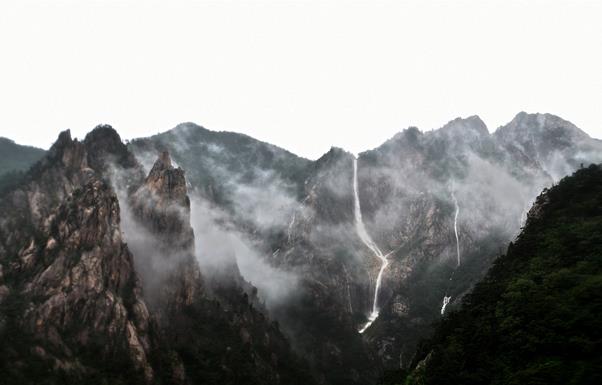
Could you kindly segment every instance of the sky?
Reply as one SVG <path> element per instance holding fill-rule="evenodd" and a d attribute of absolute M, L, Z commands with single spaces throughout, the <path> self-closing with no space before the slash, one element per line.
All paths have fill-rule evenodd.
<path fill-rule="evenodd" d="M 177 123 L 192 121 L 209 129 L 242 132 L 314 160 L 334 145 L 356 153 L 377 146 L 403 129 L 414 125 L 424 131 L 437 128 L 455 118 L 478 114 L 492 131 L 511 120 L 519 111 L 552 113 L 569 120 L 594 137 L 602 139 L 602 1 L 488 1 L 344 1 L 340 0 L 300 1 L 171 1 L 1 0 L 0 5 L 0 135 L 22 143 L 48 148 L 62 130 L 70 128 L 73 136 L 81 138 L 97 124 L 112 124 L 124 139 L 147 136 L 173 128 Z"/>

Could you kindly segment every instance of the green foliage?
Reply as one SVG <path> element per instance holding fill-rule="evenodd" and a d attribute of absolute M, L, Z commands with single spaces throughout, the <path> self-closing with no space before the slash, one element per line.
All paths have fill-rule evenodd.
<path fill-rule="evenodd" d="M 416 369 L 409 378 L 407 383 L 416 383 L 415 379 L 419 377 L 427 384 L 602 384 L 602 295 L 602 168 L 593 165 L 588 168 L 580 170 L 540 196 L 535 205 L 539 213 L 530 216 L 524 229 L 515 242 L 510 244 L 506 255 L 500 257 L 486 276 L 465 299 L 461 310 L 449 314 L 438 326 L 433 338 L 424 345 L 415 363 L 429 355 L 424 362 L 424 374 L 419 376 Z"/>

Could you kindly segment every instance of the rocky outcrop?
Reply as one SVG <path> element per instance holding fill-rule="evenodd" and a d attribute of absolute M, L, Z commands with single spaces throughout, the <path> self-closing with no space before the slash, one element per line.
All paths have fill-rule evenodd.
<path fill-rule="evenodd" d="M 190 222 L 190 201 L 187 194 L 186 182 L 183 169 L 172 167 L 171 160 L 167 152 L 162 152 L 142 185 L 131 198 L 134 214 L 147 229 L 161 238 L 161 242 L 173 254 L 179 251 L 193 252 L 194 244 L 194 237 Z"/>
<path fill-rule="evenodd" d="M 59 384 L 64 382 L 172 384 L 204 383 L 309 384 L 313 382 L 302 362 L 296 357 L 276 324 L 254 305 L 257 293 L 248 286 L 242 287 L 242 278 L 235 268 L 230 283 L 206 287 L 194 254 L 194 234 L 189 222 L 190 210 L 183 170 L 172 167 L 168 154 L 162 154 L 147 178 L 112 128 L 102 125 L 89 134 L 83 142 L 72 139 L 68 131 L 62 133 L 47 155 L 28 173 L 23 181 L 0 199 L 0 375 L 6 384 L 39 383 Z M 129 242 L 135 228 L 148 247 L 139 250 L 137 242 Z M 121 227 L 135 219 L 137 227 Z M 114 189 L 127 198 L 120 201 Z"/>
<path fill-rule="evenodd" d="M 187 165 L 191 186 L 229 215 L 228 224 L 250 237 L 271 265 L 299 276 L 300 286 L 294 295 L 271 309 L 284 328 L 295 337 L 296 347 L 310 358 L 315 372 L 327 383 L 372 383 L 381 366 L 397 369 L 410 363 L 418 339 L 429 334 L 431 323 L 440 318 L 443 297 L 452 297 L 447 310 L 453 310 L 504 247 L 518 232 L 536 195 L 556 178 L 585 163 L 602 153 L 594 140 L 579 133 L 577 128 L 555 116 L 521 113 L 505 128 L 492 135 L 478 116 L 454 119 L 437 130 L 422 132 L 414 127 L 404 130 L 376 149 L 358 155 L 359 198 L 367 231 L 384 253 L 389 253 L 390 264 L 384 272 L 380 298 L 380 316 L 361 337 L 357 332 L 371 310 L 374 286 L 380 263 L 359 240 L 354 228 L 352 184 L 353 156 L 335 147 L 315 162 L 300 159 L 241 135 L 212 132 L 188 123 L 155 137 L 134 141 L 133 147 L 140 156 L 158 148 L 169 148 L 178 164 Z M 288 216 L 282 223 L 267 230 L 248 216 L 244 210 L 271 195 L 261 189 L 283 184 L 293 188 L 288 196 L 296 197 L 284 211 Z M 238 202 L 237 188 L 260 185 Z M 455 226 L 460 244 L 461 266 L 457 265 Z M 456 227 L 454 223 L 456 208 L 455 199 L 460 209 Z M 268 205 L 263 212 L 281 211 Z M 533 138 L 537 146 L 528 146 Z"/>
<path fill-rule="evenodd" d="M 180 369 L 171 371 L 178 381 L 197 383 L 212 378 L 218 378 L 220 383 L 246 383 L 253 382 L 269 384 L 313 382 L 308 374 L 303 372 L 303 364 L 293 355 L 287 342 L 276 324 L 272 323 L 257 304 L 257 290 L 243 280 L 234 259 L 224 266 L 224 271 L 209 277 L 203 277 L 195 256 L 194 234 L 190 224 L 190 201 L 188 196 L 184 171 L 173 166 L 168 152 L 161 152 L 143 183 L 129 198 L 135 223 L 147 232 L 143 244 L 132 245 L 145 289 L 145 296 L 158 320 L 163 341 L 171 353 L 167 359 L 171 366 Z"/>
<path fill-rule="evenodd" d="M 492 136 L 478 116 L 453 120 L 440 129 L 424 133 L 413 127 L 403 131 L 376 149 L 358 154 L 358 193 L 365 229 L 389 260 L 379 294 L 379 318 L 362 334 L 357 333 L 370 311 L 380 262 L 359 238 L 354 224 L 353 155 L 334 148 L 314 163 L 243 135 L 212 132 L 189 123 L 149 139 L 134 141 L 131 147 L 139 157 L 135 158 L 112 128 L 100 125 L 80 143 L 64 131 L 46 156 L 0 199 L 0 329 L 2 362 L 17 362 L 16 370 L 2 367 L 16 382 L 22 373 L 62 373 L 71 379 L 94 374 L 106 380 L 115 373 L 87 357 L 115 357 L 123 378 L 166 383 L 220 382 L 225 383 L 311 383 L 306 366 L 293 355 L 283 332 L 293 337 L 295 349 L 309 359 L 313 374 L 324 384 L 374 384 L 382 368 L 397 369 L 411 362 L 418 339 L 431 333 L 431 324 L 441 317 L 442 298 L 451 298 L 445 313 L 454 309 L 526 220 L 538 217 L 542 200 L 527 214 L 531 201 L 544 186 L 602 154 L 599 143 L 566 121 L 551 115 L 522 113 Z M 268 318 L 260 293 L 240 275 L 234 252 L 220 257 L 229 259 L 214 270 L 200 270 L 196 257 L 195 236 L 190 224 L 189 188 L 199 194 L 220 213 L 214 224 L 248 238 L 252 251 L 299 282 L 287 299 L 271 304 Z M 187 172 L 177 167 L 165 148 Z M 100 346 L 98 339 L 112 342 Z"/>
<path fill-rule="evenodd" d="M 602 162 L 602 141 L 592 138 L 572 123 L 552 114 L 529 114 L 521 111 L 512 121 L 496 130 L 494 134 L 495 139 L 508 148 L 521 153 L 544 170 L 557 182 L 564 176 L 583 166 L 587 166 L 591 163 L 597 163 Z"/>
<path fill-rule="evenodd" d="M 0 228 L 2 246 L 0 260 L 7 294 L 1 303 L 0 335 L 3 341 L 1 351 L 5 381 L 27 383 L 39 379 L 53 384 L 61 378 L 71 381 L 83 378 L 120 378 L 149 383 L 155 379 L 149 356 L 153 339 L 149 314 L 141 295 L 130 252 L 122 238 L 120 227 L 120 212 L 117 197 L 107 183 L 89 164 L 88 147 L 95 143 L 84 144 L 71 139 L 68 131 L 62 133 L 47 157 L 35 166 L 26 182 L 4 197 L 0 204 L 3 219 Z M 121 373 L 111 365 L 126 369 Z M 100 153 L 101 147 L 96 146 L 96 151 Z"/>

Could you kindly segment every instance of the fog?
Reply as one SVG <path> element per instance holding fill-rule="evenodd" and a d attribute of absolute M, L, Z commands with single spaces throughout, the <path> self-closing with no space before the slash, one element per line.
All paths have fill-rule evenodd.
<path fill-rule="evenodd" d="M 231 263 L 234 258 L 244 279 L 258 288 L 258 295 L 265 303 L 268 308 L 275 306 L 285 301 L 297 289 L 298 279 L 294 273 L 278 269 L 268 264 L 266 253 L 261 251 L 258 247 L 247 235 L 236 229 L 225 212 L 199 197 L 193 195 L 191 199 L 191 223 L 195 233 L 195 254 L 203 271 L 207 274 L 217 274 L 225 264 Z"/>
<path fill-rule="evenodd" d="M 223 271 L 235 265 L 244 279 L 258 288 L 258 296 L 270 310 L 287 304 L 312 281 L 340 296 L 346 309 L 369 313 L 379 263 L 361 242 L 354 228 L 352 155 L 339 150 L 329 153 L 330 159 L 308 164 L 307 179 L 296 181 L 276 171 L 273 163 L 259 164 L 248 160 L 248 153 L 239 154 L 217 141 L 192 143 L 191 128 L 185 127 L 173 131 L 169 145 L 175 168 L 177 159 L 186 170 L 188 192 L 191 203 L 190 221 L 195 237 L 195 255 L 204 276 L 219 280 Z M 430 272 L 445 266 L 457 266 L 462 254 L 462 266 L 471 264 L 471 258 L 485 258 L 483 245 L 496 250 L 495 245 L 504 246 L 518 234 L 532 203 L 541 190 L 575 169 L 575 159 L 593 160 L 601 154 L 584 145 L 582 151 L 568 159 L 565 152 L 538 153 L 522 148 L 518 155 L 496 139 L 477 118 L 453 121 L 441 129 L 422 133 L 416 129 L 405 130 L 376 150 L 358 154 L 358 191 L 366 230 L 383 253 L 391 253 L 392 264 L 384 271 L 382 304 L 391 298 L 391 293 L 409 277 L 418 264 L 425 264 Z M 137 260 L 141 255 L 150 256 L 153 269 L 166 269 L 165 262 L 153 260 L 157 248 L 153 241 L 128 215 L 127 201 L 124 206 L 123 230 Z M 136 151 L 137 157 L 147 173 L 158 155 L 153 151 Z M 219 199 L 208 193 L 204 180 L 212 181 L 211 189 L 220 193 Z M 283 153 L 275 153 L 272 162 L 282 161 Z M 299 197 L 298 184 L 303 184 L 304 192 Z M 330 269 L 343 270 L 344 276 L 334 273 Z M 435 313 L 442 313 L 438 302 Z M 465 291 L 465 284 L 460 282 L 459 287 Z M 455 293 L 452 302 L 460 297 Z"/>
<path fill-rule="evenodd" d="M 267 257 L 258 244 L 235 226 L 229 213 L 209 202 L 193 190 L 188 193 L 191 202 L 190 213 L 190 224 L 194 231 L 194 254 L 205 278 L 218 279 L 227 279 L 221 275 L 233 273 L 229 270 L 236 267 L 244 279 L 258 289 L 258 295 L 268 308 L 275 306 L 286 300 L 296 288 L 298 280 L 294 273 L 274 268 L 266 262 Z M 122 170 L 114 165 L 111 180 L 120 202 L 121 212 L 121 227 L 129 247 L 133 254 L 136 268 L 142 279 L 143 287 L 148 298 L 154 298 L 161 289 L 163 282 L 186 255 L 186 251 L 179 252 L 166 248 L 162 238 L 148 230 L 135 216 L 130 202 L 128 189 L 133 177 L 131 170 Z M 253 206 L 257 208 L 263 204 L 268 205 L 268 201 L 289 202 L 292 198 L 275 188 L 264 190 L 269 195 L 263 198 L 256 188 L 259 199 Z M 264 216 L 257 217 L 252 223 L 273 225 L 278 224 L 284 226 L 284 217 L 274 221 L 267 216 L 268 211 L 260 211 Z M 147 174 L 157 156 L 149 153 L 138 158 Z M 253 188 L 242 184 L 236 195 L 241 201 L 246 200 L 252 195 Z M 182 221 L 188 222 L 189 216 L 181 207 L 170 207 L 169 211 L 178 215 Z M 150 196 L 137 193 L 135 199 L 150 199 Z M 178 166 L 172 159 L 173 166 Z"/>

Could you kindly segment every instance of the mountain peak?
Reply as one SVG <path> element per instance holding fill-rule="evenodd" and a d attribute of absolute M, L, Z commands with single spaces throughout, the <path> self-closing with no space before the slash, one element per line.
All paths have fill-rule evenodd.
<path fill-rule="evenodd" d="M 91 131 L 87 134 L 84 140 L 85 143 L 93 143 L 97 141 L 104 141 L 117 142 L 117 141 L 121 143 L 121 139 L 119 135 L 115 129 L 111 126 L 106 124 L 99 124 Z"/>
<path fill-rule="evenodd" d="M 343 149 L 338 147 L 332 146 L 329 151 L 316 160 L 316 164 L 319 167 L 326 164 L 329 164 L 345 157 L 353 157 L 353 155 L 347 151 Z"/>
<path fill-rule="evenodd" d="M 177 172 L 182 174 L 182 178 L 184 175 L 184 171 L 179 168 L 176 169 L 173 165 L 170 155 L 168 151 L 164 150 L 159 153 L 158 157 L 153 166 L 148 176 L 151 179 L 155 179 L 163 176 L 164 174 Z"/>
<path fill-rule="evenodd" d="M 155 162 L 145 182 L 146 187 L 156 195 L 156 197 L 166 201 L 165 203 L 176 202 L 186 207 L 190 206 L 189 205 L 187 194 L 187 190 L 184 172 L 181 168 L 174 168 L 168 151 L 162 151 Z"/>
<path fill-rule="evenodd" d="M 127 147 L 122 141 L 120 136 L 112 126 L 104 124 L 100 124 L 87 134 L 83 142 L 88 153 L 89 162 L 92 167 L 96 169 L 105 168 L 108 162 L 114 162 L 125 168 L 135 167 L 139 164 L 132 154 L 128 151 Z"/>
<path fill-rule="evenodd" d="M 475 133 L 479 135 L 488 136 L 489 134 L 488 128 L 481 118 L 477 115 L 473 115 L 466 118 L 459 117 L 450 121 L 439 130 L 442 132 L 447 132 L 455 134 L 460 134 L 466 132 L 471 132 Z"/>
<path fill-rule="evenodd" d="M 200 129 L 205 130 L 207 129 L 197 123 L 191 122 L 183 122 L 178 124 L 172 129 L 175 130 L 181 130 L 196 129 Z"/>
<path fill-rule="evenodd" d="M 51 147 L 51 151 L 53 149 L 60 149 L 74 141 L 73 140 L 71 136 L 70 128 L 65 130 L 59 133 L 59 135 L 57 139 Z"/>
<path fill-rule="evenodd" d="M 521 111 L 507 124 L 498 128 L 495 132 L 495 136 L 503 140 L 509 141 L 510 140 L 523 142 L 532 140 L 536 137 L 546 141 L 553 142 L 563 147 L 574 141 L 585 140 L 591 140 L 590 136 L 576 126 L 574 124 L 555 115 L 547 113 L 529 113 Z"/>

